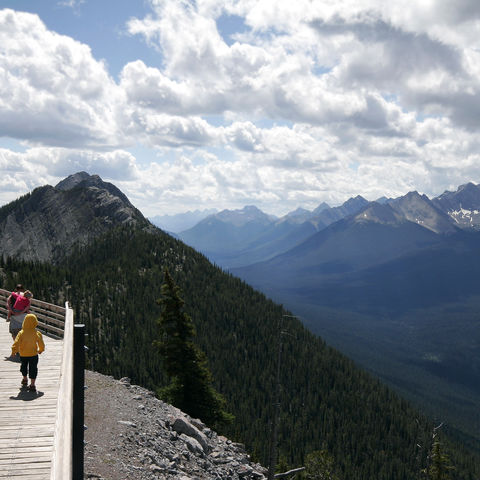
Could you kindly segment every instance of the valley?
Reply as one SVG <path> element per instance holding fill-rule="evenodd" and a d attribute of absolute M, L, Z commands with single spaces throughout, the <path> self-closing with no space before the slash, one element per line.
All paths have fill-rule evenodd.
<path fill-rule="evenodd" d="M 480 208 L 480 187 L 469 184 L 431 200 L 415 192 L 397 199 L 356 203 L 356 209 L 345 212 L 343 217 L 327 225 L 317 222 L 314 230 L 314 215 L 303 212 L 304 223 L 299 224 L 306 232 L 306 224 L 312 229 L 307 237 L 287 250 L 248 265 L 228 267 L 249 258 L 250 251 L 260 252 L 261 235 L 243 246 L 243 250 L 229 264 L 225 257 L 226 245 L 221 253 L 205 251 L 207 256 L 298 315 L 309 329 L 390 385 L 434 419 L 446 422 L 448 428 L 478 448 L 480 439 L 480 392 L 478 387 L 480 378 L 480 292 L 478 281 L 480 277 L 480 234 L 478 230 L 478 212 Z M 213 246 L 219 241 L 213 228 L 209 233 Z M 285 218 L 276 220 L 276 225 L 288 222 Z M 290 224 L 292 230 L 299 231 L 300 227 Z M 322 210 L 324 219 L 328 208 Z M 242 227 L 248 231 L 248 222 Z"/>

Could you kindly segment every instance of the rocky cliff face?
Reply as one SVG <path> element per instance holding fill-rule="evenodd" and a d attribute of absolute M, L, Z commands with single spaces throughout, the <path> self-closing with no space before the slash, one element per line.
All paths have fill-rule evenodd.
<path fill-rule="evenodd" d="M 131 224 L 154 228 L 130 202 L 124 194 L 113 185 L 102 181 L 100 177 L 81 172 L 67 178 L 54 187 L 46 186 L 35 189 L 32 193 L 0 209 L 0 255 L 19 257 L 26 260 L 47 261 L 57 262 L 70 252 L 75 245 L 85 245 L 114 226 L 121 224 Z"/>
<path fill-rule="evenodd" d="M 469 229 L 480 230 L 480 185 L 476 185 L 472 183 L 459 186 L 455 192 L 447 191 L 433 200 L 434 204 L 448 214 L 453 220 L 456 226 L 465 229 Z"/>
<path fill-rule="evenodd" d="M 261 480 L 266 478 L 267 470 L 251 461 L 242 444 L 235 443 L 209 429 L 199 419 L 193 419 L 178 409 L 155 398 L 153 393 L 141 387 L 132 385 L 128 379 L 115 380 L 111 377 L 88 371 L 86 377 L 85 420 L 87 427 L 85 434 L 85 479 L 117 480 L 121 479 L 138 480 Z"/>

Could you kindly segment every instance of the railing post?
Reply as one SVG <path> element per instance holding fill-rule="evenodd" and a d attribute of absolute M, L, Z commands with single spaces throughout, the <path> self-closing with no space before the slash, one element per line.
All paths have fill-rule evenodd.
<path fill-rule="evenodd" d="M 73 419 L 72 452 L 72 480 L 83 480 L 84 472 L 84 403 L 85 365 L 85 325 L 81 324 L 74 324 L 73 373 Z"/>

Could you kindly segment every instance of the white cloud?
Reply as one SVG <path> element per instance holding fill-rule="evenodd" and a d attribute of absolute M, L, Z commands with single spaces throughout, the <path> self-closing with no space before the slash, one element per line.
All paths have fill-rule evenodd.
<path fill-rule="evenodd" d="M 136 103 L 141 107 L 166 112 L 177 114 L 185 110 L 182 106 L 190 96 L 188 85 L 173 81 L 156 68 L 149 68 L 141 61 L 139 60 L 126 65 L 121 74 L 121 86 L 125 91 L 129 100 Z"/>
<path fill-rule="evenodd" d="M 153 2 L 155 14 L 142 20 L 134 19 L 129 22 L 129 33 L 142 35 L 163 54 L 165 68 L 163 72 L 139 64 L 126 66 L 123 75 L 123 85 L 130 99 L 141 105 L 175 114 L 225 114 L 230 111 L 242 112 L 256 118 L 263 116 L 316 124 L 357 121 L 359 128 L 379 129 L 381 135 L 388 127 L 382 118 L 384 105 L 375 100 L 375 96 L 390 97 L 389 103 L 405 102 L 405 106 L 422 114 L 436 113 L 441 109 L 461 126 L 471 127 L 479 112 L 474 100 L 480 86 L 478 71 L 479 60 L 477 52 L 470 48 L 460 50 L 458 44 L 446 42 L 435 34 L 434 25 L 446 25 L 447 15 L 435 11 L 437 22 L 417 23 L 417 17 L 432 18 L 432 8 L 403 3 L 403 10 L 375 2 L 323 2 L 319 5 L 308 2 L 217 2 L 211 1 L 177 2 L 165 1 Z M 222 13 L 241 15 L 250 29 L 229 47 L 219 33 L 215 21 Z M 474 4 L 464 1 L 462 5 L 467 13 L 474 9 Z"/>
<path fill-rule="evenodd" d="M 72 173 L 80 171 L 87 171 L 115 181 L 120 180 L 133 181 L 139 177 L 135 158 L 129 152 L 118 150 L 101 153 L 88 150 L 77 150 L 60 148 L 34 147 L 22 152 L 15 152 L 5 149 L 0 149 L 0 169 L 3 173 L 3 186 L 11 192 L 15 192 L 19 196 L 40 185 L 49 184 L 53 185 Z M 13 200 L 10 196 L 7 200 Z"/>
<path fill-rule="evenodd" d="M 145 143 L 154 146 L 168 146 L 172 147 L 187 146 L 206 146 L 213 143 L 219 135 L 218 130 L 200 117 L 185 117 L 151 113 L 143 111 L 139 111 L 134 114 L 135 120 L 135 127 L 138 132 L 139 138 L 142 138 Z"/>
<path fill-rule="evenodd" d="M 71 8 L 76 9 L 86 1 L 84 0 L 59 0 L 58 3 L 58 5 Z"/>
<path fill-rule="evenodd" d="M 231 143 L 241 150 L 253 152 L 259 152 L 263 151 L 265 147 L 263 144 L 263 135 L 261 129 L 257 128 L 252 122 L 236 122 L 226 129 L 226 136 Z"/>
<path fill-rule="evenodd" d="M 396 196 L 414 188 L 433 196 L 449 186 L 479 179 L 477 123 L 480 113 L 480 38 L 480 6 L 472 0 L 426 2 L 365 0 L 324 0 L 320 2 L 281 0 L 150 0 L 152 14 L 128 21 L 126 28 L 135 39 L 142 38 L 159 57 L 155 67 L 144 58 L 126 62 L 117 83 L 109 74 L 107 63 L 95 59 L 89 46 L 47 29 L 37 15 L 0 10 L 0 135 L 23 141 L 29 147 L 25 153 L 1 151 L 0 163 L 13 189 L 30 188 L 35 182 L 56 180 L 81 169 L 117 183 L 138 206 L 152 214 L 198 207 L 237 207 L 253 202 L 273 213 L 302 206 L 312 208 L 325 200 L 335 205 L 358 193 L 373 199 L 382 195 Z M 225 39 L 218 28 L 228 14 L 240 18 L 242 30 Z M 8 167 L 13 160 L 28 172 L 23 178 Z M 126 151 L 138 144 L 144 150 L 141 159 Z"/>
<path fill-rule="evenodd" d="M 122 108 L 122 93 L 110 78 L 103 63 L 93 59 L 90 48 L 67 37 L 49 31 L 36 15 L 8 10 L 0 10 L 0 114 L 0 133 L 5 136 L 27 140 L 32 143 L 46 144 L 58 146 L 80 146 L 101 147 L 121 144 L 122 134 L 117 119 L 118 113 Z"/>

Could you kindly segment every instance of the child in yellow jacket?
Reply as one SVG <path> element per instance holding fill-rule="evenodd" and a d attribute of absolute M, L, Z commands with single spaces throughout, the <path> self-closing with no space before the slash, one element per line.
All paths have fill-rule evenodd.
<path fill-rule="evenodd" d="M 20 370 L 23 376 L 21 384 L 27 386 L 28 382 L 27 373 L 30 378 L 31 382 L 28 388 L 31 391 L 36 391 L 35 381 L 38 373 L 38 355 L 44 351 L 45 347 L 41 333 L 36 330 L 38 323 L 37 317 L 33 314 L 27 314 L 24 319 L 22 329 L 17 335 L 12 347 L 12 356 L 19 352 L 21 361 L 21 366 Z"/>

